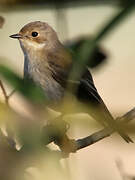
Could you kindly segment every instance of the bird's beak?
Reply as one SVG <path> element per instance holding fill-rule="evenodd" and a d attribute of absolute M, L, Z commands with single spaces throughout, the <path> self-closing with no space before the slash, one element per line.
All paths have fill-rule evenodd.
<path fill-rule="evenodd" d="M 22 36 L 21 34 L 12 34 L 14 35 L 10 35 L 9 37 L 18 39 L 23 37 Z"/>

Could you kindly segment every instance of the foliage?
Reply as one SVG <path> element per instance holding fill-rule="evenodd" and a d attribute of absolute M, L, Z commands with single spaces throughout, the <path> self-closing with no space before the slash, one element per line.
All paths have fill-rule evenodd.
<path fill-rule="evenodd" d="M 48 103 L 48 99 L 40 88 L 35 85 L 31 80 L 24 80 L 8 68 L 1 65 L 0 68 L 0 75 L 17 91 L 27 99 L 34 105 L 34 113 L 35 119 L 38 118 L 36 122 L 29 119 L 18 114 L 12 110 L 7 103 L 5 111 L 5 106 L 2 102 L 0 105 L 2 115 L 0 119 L 6 119 L 7 117 L 6 111 L 8 115 L 10 122 L 11 120 L 10 126 L 14 126 L 13 128 L 9 127 L 7 128 L 8 136 L 6 137 L 1 132 L 0 136 L 1 140 L 0 147 L 0 153 L 1 157 L 6 157 L 6 159 L 0 158 L 1 163 L 0 166 L 3 167 L 3 172 L 0 171 L 0 176 L 4 180 L 14 180 L 19 178 L 17 177 L 22 177 L 19 179 L 24 179 L 24 172 L 27 168 L 31 166 L 35 166 L 45 173 L 46 179 L 54 179 L 57 173 L 55 172 L 59 169 L 60 174 L 59 179 L 67 179 L 59 164 L 59 159 L 62 158 L 65 152 L 58 152 L 52 151 L 46 147 L 47 144 L 53 141 L 59 146 L 61 150 L 67 150 L 66 153 L 74 152 L 78 148 L 73 147 L 74 140 L 70 141 L 65 134 L 68 128 L 65 126 L 68 124 L 61 124 L 59 120 L 54 123 L 53 125 L 49 125 L 42 128 L 42 123 L 39 118 L 50 118 L 47 113 L 43 113 L 42 105 L 46 102 Z M 99 65 L 99 64 L 105 56 L 100 57 L 100 59 L 95 65 L 95 52 L 100 54 L 99 45 L 103 38 L 104 38 L 134 9 L 135 1 L 122 1 L 125 2 L 123 7 L 111 18 L 109 22 L 105 23 L 98 33 L 92 38 L 90 37 L 77 41 L 69 46 L 69 47 L 73 52 L 74 65 L 71 75 L 78 79 L 83 71 L 83 66 L 87 65 L 91 67 Z M 14 141 L 14 135 L 18 133 L 20 135 L 19 137 L 23 147 L 18 152 L 15 146 L 16 144 Z M 55 162 L 54 173 L 49 174 L 51 167 Z M 64 137 L 66 141 L 65 147 L 62 147 L 63 143 L 60 139 Z M 78 66 L 78 72 L 74 71 L 74 67 L 76 70 L 76 66 Z M 38 104 L 41 108 L 38 112 Z M 45 167 L 45 163 L 41 164 L 45 159 L 46 165 Z M 98 140 L 103 138 L 98 136 Z M 67 147 L 67 143 L 71 147 Z M 71 148 L 76 148 L 71 150 L 70 152 Z M 86 144 L 83 145 L 85 148 Z M 14 143 L 10 143 L 13 141 Z M 88 137 L 87 142 L 88 144 Z M 93 137 L 92 142 L 93 144 Z M 9 130 L 12 129 L 12 131 Z"/>
<path fill-rule="evenodd" d="M 45 98 L 45 94 L 42 90 L 42 89 L 35 85 L 31 80 L 25 79 L 25 80 L 21 78 L 16 74 L 8 68 L 4 66 L 1 65 L 0 68 L 0 73 L 15 90 L 21 93 L 24 97 L 28 99 L 34 103 L 44 103 L 47 98 L 46 96 Z"/>

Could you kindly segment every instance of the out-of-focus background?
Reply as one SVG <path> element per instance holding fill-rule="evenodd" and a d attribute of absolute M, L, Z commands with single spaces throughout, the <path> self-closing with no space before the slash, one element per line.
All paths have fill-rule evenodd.
<path fill-rule="evenodd" d="M 43 6 L 29 5 L 14 6 L 4 7 L 0 9 L 0 15 L 5 18 L 5 23 L 2 29 L 0 29 L 0 59 L 2 64 L 4 63 L 22 76 L 23 74 L 23 54 L 18 41 L 9 38 L 10 35 L 18 32 L 27 23 L 38 20 L 47 22 L 49 24 L 56 30 L 61 41 L 70 40 L 77 37 L 85 35 L 93 35 L 109 20 L 112 15 L 118 11 L 119 7 L 112 3 L 100 3 L 92 3 L 84 5 L 72 5 L 71 1 L 67 7 L 65 6 L 62 8 L 56 8 L 56 9 L 44 4 Z M 135 49 L 135 13 L 134 11 L 124 20 L 101 42 L 101 46 L 107 56 L 107 62 L 97 68 L 93 69 L 92 72 L 96 86 L 101 96 L 109 109 L 115 117 L 122 115 L 135 106 Z M 112 136 L 101 141 L 91 146 L 81 150 L 75 154 L 71 155 L 68 161 L 72 179 L 89 180 L 89 179 L 98 180 L 104 179 L 105 180 L 121 180 L 122 178 L 118 167 L 116 161 L 121 160 L 124 167 L 124 172 L 131 175 L 135 175 L 134 169 L 135 159 L 134 149 L 135 145 L 125 143 L 121 138 L 116 135 L 112 135 Z M 91 129 L 83 128 L 81 131 L 77 130 L 74 133 L 74 137 L 79 138 L 91 134 L 94 130 L 98 130 L 98 126 L 93 125 Z M 11 106 L 16 106 L 18 109 L 19 103 L 23 106 L 21 102 L 16 100 L 15 94 L 11 99 Z M 132 133 L 131 136 L 134 140 L 134 136 Z M 21 108 L 25 109 L 25 107 L 21 107 Z M 63 20 L 63 23 L 60 21 Z"/>

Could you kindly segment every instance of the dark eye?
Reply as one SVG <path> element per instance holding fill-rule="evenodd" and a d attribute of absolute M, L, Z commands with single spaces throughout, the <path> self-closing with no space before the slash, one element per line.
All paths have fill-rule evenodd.
<path fill-rule="evenodd" d="M 37 37 L 38 36 L 38 32 L 32 32 L 32 36 L 35 37 Z"/>

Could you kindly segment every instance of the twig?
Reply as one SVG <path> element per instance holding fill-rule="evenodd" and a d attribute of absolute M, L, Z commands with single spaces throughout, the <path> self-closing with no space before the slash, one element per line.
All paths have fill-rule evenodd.
<path fill-rule="evenodd" d="M 104 128 L 104 129 L 94 133 L 95 134 L 93 134 L 89 136 L 81 139 L 76 140 L 76 151 L 91 145 L 111 135 L 114 131 L 108 128 Z M 132 120 L 135 119 L 135 108 L 134 108 L 128 112 L 121 117 L 117 118 L 118 121 L 123 124 L 128 123 Z"/>
<path fill-rule="evenodd" d="M 2 90 L 5 100 L 5 102 L 8 106 L 8 96 L 5 89 L 3 84 L 1 80 L 0 81 L 0 86 Z"/>
<path fill-rule="evenodd" d="M 62 148 L 64 144 L 59 143 L 55 143 L 60 147 L 61 151 L 57 151 L 62 154 L 62 158 L 65 158 L 69 156 L 69 153 L 74 153 L 79 150 L 86 147 L 91 145 L 109 136 L 115 131 L 109 128 L 105 128 L 101 130 L 92 134 L 91 135 L 81 139 L 76 140 L 70 139 L 66 136 L 68 143 L 65 145 L 68 146 L 68 152 L 65 156 L 65 152 L 63 152 Z M 119 125 L 123 126 L 124 124 L 128 123 L 132 120 L 135 119 L 135 108 L 134 108 L 122 116 L 115 119 L 117 120 Z M 56 126 L 52 127 L 55 129 L 55 135 L 53 131 L 47 136 L 47 126 L 42 132 L 43 142 L 46 142 L 46 136 L 48 141 L 48 139 L 50 140 L 44 145 L 46 145 L 51 142 L 55 142 L 55 138 L 57 141 L 57 138 L 59 137 L 55 136 L 59 134 L 59 130 Z M 64 135 L 60 137 L 64 137 L 65 134 L 62 134 Z M 50 135 L 52 134 L 53 136 Z M 65 146 L 64 148 L 66 148 Z M 64 130 L 64 127 L 63 128 Z M 50 130 L 49 131 L 50 133 Z"/>
<path fill-rule="evenodd" d="M 0 86 L 2 90 L 5 100 L 5 102 L 8 106 L 9 105 L 8 101 L 9 103 L 9 98 L 14 94 L 16 90 L 14 89 L 8 96 L 7 93 L 1 80 L 0 81 Z"/>
<path fill-rule="evenodd" d="M 8 101 L 9 99 L 16 91 L 16 89 L 12 90 L 8 96 Z"/>
<path fill-rule="evenodd" d="M 81 149 L 91 145 L 109 136 L 113 133 L 113 130 L 106 128 L 104 129 L 94 133 L 91 135 L 81 139 L 76 140 L 76 150 L 80 150 Z"/>
<path fill-rule="evenodd" d="M 121 117 L 120 118 L 116 118 L 119 119 L 121 122 L 126 123 L 127 123 L 135 118 L 135 107 Z"/>

